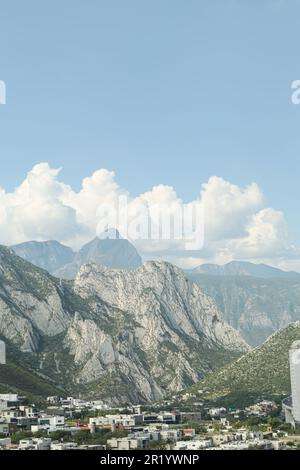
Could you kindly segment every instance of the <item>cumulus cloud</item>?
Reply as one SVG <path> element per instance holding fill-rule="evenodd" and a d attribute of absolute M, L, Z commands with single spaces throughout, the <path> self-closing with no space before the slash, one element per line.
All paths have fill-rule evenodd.
<path fill-rule="evenodd" d="M 126 224 L 132 223 L 134 216 L 140 211 L 140 221 L 149 220 L 148 233 L 159 235 L 156 240 L 150 239 L 133 240 L 135 244 L 145 259 L 157 257 L 168 260 L 186 268 L 196 266 L 206 261 L 222 263 L 235 259 L 269 262 L 284 268 L 300 268 L 300 250 L 290 243 L 287 224 L 283 213 L 272 208 L 265 207 L 263 193 L 255 182 L 242 188 L 214 175 L 199 188 L 199 197 L 185 205 L 177 195 L 175 189 L 169 186 L 159 185 L 136 197 L 131 197 L 128 191 L 117 184 L 114 172 L 102 169 L 83 179 L 81 189 L 77 192 L 59 179 L 59 169 L 52 169 L 46 162 L 34 166 L 20 185 L 12 192 L 6 192 L 4 188 L 0 188 L 0 243 L 10 245 L 30 240 L 43 240 L 56 239 L 77 249 L 96 235 L 99 230 L 99 208 L 106 208 L 109 213 L 116 211 L 121 217 L 116 224 L 121 233 L 126 233 Z M 159 214 L 174 227 L 179 219 L 189 221 L 191 235 L 194 222 L 194 213 L 202 213 L 204 232 L 204 245 L 187 248 L 186 240 L 177 237 L 161 236 L 157 222 Z M 124 221 L 124 208 L 120 210 L 120 200 L 126 201 L 126 210 L 129 217 Z M 137 222 L 133 232 L 140 229 Z"/>
<path fill-rule="evenodd" d="M 11 244 L 32 239 L 41 240 L 50 239 L 67 240 L 72 231 L 80 231 L 81 227 L 77 224 L 76 217 L 76 212 L 72 207 L 65 205 L 62 201 L 64 193 L 68 193 L 70 188 L 57 180 L 59 170 L 51 169 L 47 163 L 41 163 L 33 168 L 19 187 L 12 193 L 6 193 L 2 188 L 0 191 L 0 234 L 1 242 L 5 244 Z"/>
<path fill-rule="evenodd" d="M 203 184 L 200 198 L 205 208 L 206 219 L 205 222 L 205 229 L 206 235 L 209 240 L 219 240 L 223 239 L 236 238 L 245 234 L 247 219 L 258 209 L 263 205 L 263 195 L 257 184 L 253 183 L 245 188 L 241 188 L 219 177 L 212 176 L 207 183 Z"/>
<path fill-rule="evenodd" d="M 73 208 L 76 213 L 78 223 L 83 225 L 95 233 L 97 211 L 99 204 L 115 205 L 118 199 L 121 195 L 130 197 L 127 191 L 121 189 L 116 182 L 114 172 L 102 169 L 95 172 L 91 177 L 87 177 L 83 179 L 81 190 L 78 193 L 74 192 L 70 189 L 64 192 L 62 199 L 63 203 L 72 208 Z"/>

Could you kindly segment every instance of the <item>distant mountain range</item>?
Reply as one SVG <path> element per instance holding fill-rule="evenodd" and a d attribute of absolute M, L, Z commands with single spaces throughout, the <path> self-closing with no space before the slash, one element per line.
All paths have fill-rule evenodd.
<path fill-rule="evenodd" d="M 12 248 L 17 255 L 37 266 L 47 270 L 50 273 L 58 277 L 69 279 L 74 279 L 81 266 L 87 263 L 92 262 L 112 268 L 121 269 L 135 269 L 142 265 L 142 259 L 133 245 L 127 240 L 121 238 L 117 231 L 114 238 L 109 238 L 103 235 L 94 239 L 85 245 L 76 253 L 70 248 L 63 245 L 56 241 L 50 241 L 42 242 L 32 241 L 12 246 Z"/>
<path fill-rule="evenodd" d="M 269 335 L 295 321 L 300 320 L 300 274 L 292 272 L 287 272 L 265 265 L 259 265 L 246 262 L 234 261 L 223 266 L 206 264 L 187 272 L 189 279 L 195 282 L 215 301 L 227 322 L 236 329 L 251 346 L 257 346 L 266 340 Z M 57 277 L 65 279 L 74 279 L 82 266 L 90 262 L 116 269 L 134 270 L 142 265 L 142 259 L 133 245 L 128 241 L 121 238 L 118 232 L 114 231 L 114 238 L 108 238 L 106 233 L 83 246 L 76 254 L 69 248 L 55 241 L 43 242 L 28 242 L 12 247 L 17 254 L 35 265 L 43 268 Z"/>
<path fill-rule="evenodd" d="M 53 273 L 63 266 L 72 262 L 74 258 L 75 254 L 72 249 L 56 241 L 47 241 L 43 242 L 33 241 L 22 243 L 11 247 L 17 255 L 37 266 L 46 270 L 50 273 Z"/>
<path fill-rule="evenodd" d="M 203 289 L 205 293 L 213 298 L 222 313 L 225 320 L 232 326 L 241 333 L 243 337 L 251 346 L 255 347 L 261 344 L 272 334 L 279 329 L 286 327 L 290 323 L 300 320 L 300 278 L 296 277 L 286 277 L 262 278 L 243 275 L 227 276 L 202 274 L 195 272 L 190 272 L 188 275 L 189 279 L 196 283 Z"/>
<path fill-rule="evenodd" d="M 74 281 L 61 280 L 17 256 L 12 249 L 0 246 L 0 337 L 11 346 L 13 353 L 20 356 L 28 380 L 37 383 L 37 376 L 42 375 L 47 384 L 53 384 L 71 393 L 104 398 L 116 402 L 136 402 L 157 399 L 172 390 L 179 390 L 194 383 L 210 371 L 227 363 L 249 349 L 239 334 L 223 320 L 215 303 L 195 284 L 191 283 L 180 269 L 163 262 L 147 262 L 143 266 L 131 271 L 111 269 L 95 264 L 87 264 L 81 267 Z M 10 382 L 9 387 L 21 388 L 17 381 L 16 369 L 3 366 Z M 0 389 L 5 384 L 0 380 Z"/>
<path fill-rule="evenodd" d="M 192 273 L 199 273 L 212 275 L 217 276 L 248 276 L 262 278 L 266 279 L 283 278 L 287 279 L 294 278 L 300 279 L 300 274 L 296 272 L 286 272 L 276 268 L 263 264 L 256 264 L 248 262 L 238 261 L 233 261 L 223 265 L 209 264 L 205 264 L 201 265 L 190 271 Z"/>
<path fill-rule="evenodd" d="M 225 265 L 205 264 L 187 272 L 189 278 L 196 283 L 210 296 L 214 299 L 227 322 L 241 333 L 243 337 L 250 345 L 255 347 L 263 343 L 271 334 L 293 322 L 300 320 L 300 274 L 295 272 L 288 272 L 263 264 L 254 264 L 249 262 L 233 261 Z"/>
<path fill-rule="evenodd" d="M 22 243 L 11 248 L 0 247 L 0 335 L 9 345 L 10 365 L 0 367 L 0 390 L 18 390 L 37 395 L 52 391 L 56 388 L 88 396 L 96 396 L 117 401 L 146 401 L 160 398 L 171 391 L 183 389 L 204 378 L 193 390 L 203 389 L 203 398 L 231 403 L 246 402 L 264 396 L 280 396 L 289 393 L 287 354 L 291 342 L 300 336 L 300 309 L 300 274 L 292 272 L 285 272 L 269 266 L 240 262 L 231 262 L 224 266 L 204 265 L 186 273 L 166 262 L 148 262 L 143 265 L 141 258 L 132 244 L 120 238 L 111 239 L 104 236 L 85 244 L 78 253 L 55 241 Z M 251 346 L 258 347 L 234 363 L 228 364 L 249 348 L 242 338 Z M 22 374 L 18 371 L 21 363 L 23 368 Z M 224 365 L 222 370 L 210 373 Z"/>
<path fill-rule="evenodd" d="M 300 322 L 296 322 L 277 332 L 268 339 L 264 344 L 243 356 L 234 362 L 217 371 L 207 375 L 204 379 L 197 384 L 191 387 L 189 391 L 198 396 L 199 400 L 203 399 L 230 406 L 240 406 L 253 403 L 257 400 L 263 398 L 280 400 L 281 398 L 290 394 L 289 361 L 289 350 L 293 341 L 300 340 Z"/>

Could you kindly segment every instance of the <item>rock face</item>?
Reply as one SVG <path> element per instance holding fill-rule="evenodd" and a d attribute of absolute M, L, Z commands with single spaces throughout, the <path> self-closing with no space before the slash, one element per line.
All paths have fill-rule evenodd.
<path fill-rule="evenodd" d="M 67 247 L 56 241 L 49 241 L 43 242 L 32 241 L 12 246 L 12 248 L 17 255 L 37 266 L 47 270 L 48 272 L 52 273 L 73 260 L 75 255 L 71 248 Z"/>
<path fill-rule="evenodd" d="M 248 404 L 252 404 L 257 400 L 264 398 L 271 399 L 279 399 L 290 394 L 289 359 L 289 350 L 293 342 L 300 339 L 300 322 L 296 322 L 277 332 L 273 335 L 261 346 L 246 354 L 233 363 L 228 365 L 221 369 L 208 375 L 200 382 L 191 388 L 192 393 L 196 393 L 204 399 L 225 404 L 238 407 Z"/>
<path fill-rule="evenodd" d="M 235 261 L 223 266 L 213 265 L 203 265 L 187 273 L 188 277 L 202 288 L 206 294 L 213 298 L 227 323 L 240 332 L 247 343 L 255 347 L 263 343 L 269 335 L 295 321 L 300 320 L 300 274 L 291 272 L 285 272 L 266 265 L 257 265 L 252 263 Z M 83 246 L 81 250 L 77 253 L 55 241 L 47 242 L 30 242 L 12 247 L 18 255 L 34 264 L 47 270 L 58 278 L 73 280 L 83 265 L 87 263 L 96 263 L 112 268 L 119 268 L 133 271 L 142 265 L 142 261 L 134 246 L 126 240 L 122 239 L 116 230 L 111 233 L 106 233 Z"/>
<path fill-rule="evenodd" d="M 271 278 L 267 279 L 248 276 L 224 276 L 218 275 L 214 276 L 210 275 L 194 273 L 189 273 L 188 277 L 195 282 L 210 296 L 214 299 L 222 313 L 225 320 L 232 326 L 239 331 L 248 344 L 255 347 L 260 345 L 272 334 L 278 330 L 285 327 L 290 323 L 300 320 L 300 279 L 296 277 L 292 278 Z"/>
<path fill-rule="evenodd" d="M 65 292 L 59 287 L 59 281 L 52 277 L 45 271 L 40 269 L 20 258 L 10 248 L 0 247 L 0 334 L 17 346 L 22 352 L 37 352 L 43 335 L 54 336 L 61 333 L 66 329 L 72 318 L 71 312 L 64 305 L 64 298 Z"/>
<path fill-rule="evenodd" d="M 0 246 L 0 335 L 17 350 L 29 355 L 32 368 L 49 377 L 58 385 L 71 391 L 118 401 L 135 401 L 159 398 L 166 392 L 180 389 L 197 381 L 208 372 L 245 352 L 249 348 L 236 331 L 223 321 L 215 303 L 196 285 L 188 281 L 182 271 L 167 263 L 150 262 L 134 271 L 113 270 L 93 264 L 82 266 L 74 282 L 59 280 L 15 255 L 12 250 Z"/>
<path fill-rule="evenodd" d="M 58 277 L 68 279 L 74 279 L 81 266 L 90 262 L 100 264 L 111 268 L 124 269 L 135 269 L 142 265 L 142 259 L 133 245 L 127 240 L 118 237 L 114 239 L 106 238 L 100 238 L 96 237 L 94 240 L 83 246 L 79 252 L 75 256 L 72 262 L 58 269 L 54 274 Z"/>

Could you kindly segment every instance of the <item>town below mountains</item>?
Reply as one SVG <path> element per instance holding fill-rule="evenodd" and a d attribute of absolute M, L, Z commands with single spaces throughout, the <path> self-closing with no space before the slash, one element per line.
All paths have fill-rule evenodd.
<path fill-rule="evenodd" d="M 109 407 L 132 403 L 151 403 L 166 399 L 173 400 L 177 403 L 185 403 L 188 397 L 196 397 L 208 403 L 246 406 L 258 400 L 278 398 L 289 394 L 288 351 L 292 341 L 300 337 L 300 274 L 292 272 L 288 273 L 268 266 L 236 261 L 223 266 L 207 265 L 185 272 L 172 264 L 162 261 L 143 262 L 135 247 L 128 241 L 118 236 L 114 239 L 102 237 L 96 238 L 81 248 L 77 253 L 56 241 L 40 242 L 33 241 L 10 247 L 0 246 L 0 339 L 6 343 L 7 360 L 5 365 L 0 365 L 0 392 L 25 395 L 36 401 L 51 395 L 59 396 L 76 395 L 91 400 L 102 399 Z"/>

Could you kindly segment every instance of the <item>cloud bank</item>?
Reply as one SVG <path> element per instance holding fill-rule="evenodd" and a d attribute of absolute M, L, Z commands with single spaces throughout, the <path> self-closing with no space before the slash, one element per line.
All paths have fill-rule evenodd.
<path fill-rule="evenodd" d="M 131 209 L 145 203 L 151 212 L 159 204 L 172 214 L 181 210 L 184 204 L 172 187 L 161 185 L 155 186 L 149 191 L 133 198 L 128 191 L 117 184 L 114 172 L 102 169 L 83 179 L 81 189 L 77 192 L 59 179 L 59 169 L 52 169 L 46 162 L 34 166 L 20 185 L 11 193 L 0 187 L 0 243 L 10 245 L 32 240 L 43 240 L 55 239 L 76 249 L 96 235 L 98 221 L 97 212 L 100 204 L 115 205 L 121 196 L 127 197 Z M 204 209 L 204 246 L 201 250 L 187 251 L 181 240 L 162 240 L 158 241 L 140 240 L 135 243 L 144 259 L 161 258 L 169 260 L 183 267 L 193 267 L 205 262 L 225 263 L 234 259 L 264 262 L 287 269 L 291 268 L 300 270 L 300 250 L 290 242 L 287 224 L 283 213 L 271 208 L 265 207 L 263 193 L 255 182 L 244 188 L 239 187 L 217 176 L 212 176 L 207 182 L 199 186 L 199 197 L 188 203 L 187 207 L 200 206 Z"/>

